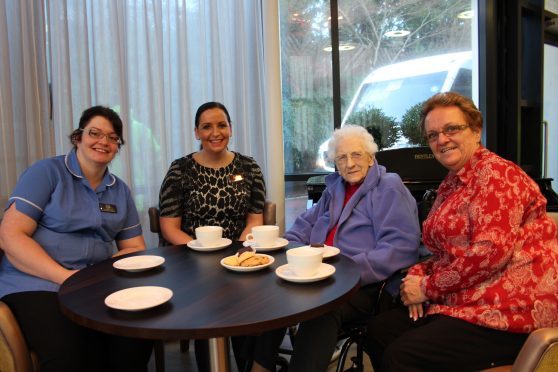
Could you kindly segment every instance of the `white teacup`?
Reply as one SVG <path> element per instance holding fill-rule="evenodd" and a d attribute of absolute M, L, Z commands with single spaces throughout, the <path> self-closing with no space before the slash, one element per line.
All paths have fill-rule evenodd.
<path fill-rule="evenodd" d="M 256 247 L 260 246 L 261 247 L 273 246 L 276 242 L 279 237 L 279 227 L 274 225 L 261 225 L 252 227 L 251 232 L 246 237 L 246 241 L 250 243 L 254 243 Z"/>
<path fill-rule="evenodd" d="M 219 243 L 220 239 L 222 238 L 223 228 L 219 226 L 202 226 L 195 229 L 196 240 L 198 241 L 200 245 L 206 247 L 213 246 Z"/>
<path fill-rule="evenodd" d="M 323 255 L 322 250 L 309 247 L 299 247 L 287 250 L 287 260 L 289 269 L 297 276 L 304 277 L 311 277 L 317 273 L 322 262 Z"/>

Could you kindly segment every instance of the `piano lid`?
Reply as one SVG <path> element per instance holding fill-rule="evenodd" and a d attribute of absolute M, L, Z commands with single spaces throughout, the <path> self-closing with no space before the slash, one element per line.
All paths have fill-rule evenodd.
<path fill-rule="evenodd" d="M 397 173 L 401 177 L 403 181 L 422 182 L 429 182 L 436 181 L 441 182 L 449 171 L 445 168 L 436 160 L 429 147 L 409 147 L 403 148 L 387 150 L 383 150 L 376 153 L 376 158 L 379 164 L 386 167 L 387 172 Z"/>
<path fill-rule="evenodd" d="M 388 150 L 383 150 L 376 153 L 376 158 L 379 164 L 386 167 L 387 172 L 397 173 L 402 179 L 404 183 L 418 202 L 422 200 L 426 191 L 432 189 L 437 189 L 440 182 L 444 179 L 448 172 L 434 157 L 429 147 L 410 147 Z M 551 184 L 552 179 L 548 178 L 543 178 L 539 179 L 535 179 L 547 201 L 547 211 L 558 212 L 558 194 L 552 189 Z M 325 188 L 324 175 L 308 178 L 307 185 L 308 196 L 314 203 L 318 201 L 322 193 Z"/>

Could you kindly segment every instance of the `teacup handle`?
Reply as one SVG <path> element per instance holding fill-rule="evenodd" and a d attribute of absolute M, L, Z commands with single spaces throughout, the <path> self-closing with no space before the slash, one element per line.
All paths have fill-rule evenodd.
<path fill-rule="evenodd" d="M 246 236 L 246 240 L 244 241 L 249 242 L 251 243 L 256 241 L 255 240 L 254 237 L 252 233 L 248 233 Z"/>

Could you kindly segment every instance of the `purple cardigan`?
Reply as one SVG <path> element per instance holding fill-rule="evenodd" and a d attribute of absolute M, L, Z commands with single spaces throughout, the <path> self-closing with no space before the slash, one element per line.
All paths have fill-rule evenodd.
<path fill-rule="evenodd" d="M 389 172 L 375 160 L 363 183 L 343 208 L 345 185 L 342 177 L 337 172 L 326 177 L 326 187 L 318 203 L 298 217 L 291 228 L 285 234 L 285 239 L 305 244 L 325 242 L 328 233 L 337 223 L 338 227 L 334 239 L 334 246 L 339 248 L 343 254 L 351 258 L 358 264 L 361 274 L 361 286 L 385 280 L 399 270 L 415 263 L 418 258 L 418 248 L 420 240 L 420 230 L 416 202 L 397 174 Z M 392 295 L 398 294 L 399 286 L 397 280 L 393 280 L 387 288 Z"/>

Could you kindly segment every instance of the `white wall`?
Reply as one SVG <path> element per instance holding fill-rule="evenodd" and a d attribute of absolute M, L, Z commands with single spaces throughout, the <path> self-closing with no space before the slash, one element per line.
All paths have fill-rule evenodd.
<path fill-rule="evenodd" d="M 545 45 L 544 50 L 544 88 L 543 107 L 543 119 L 547 124 L 548 135 L 546 140 L 547 146 L 546 161 L 547 165 L 546 170 L 546 177 L 553 178 L 552 186 L 553 190 L 558 191 L 558 105 L 556 104 L 558 101 L 558 47 Z"/>

